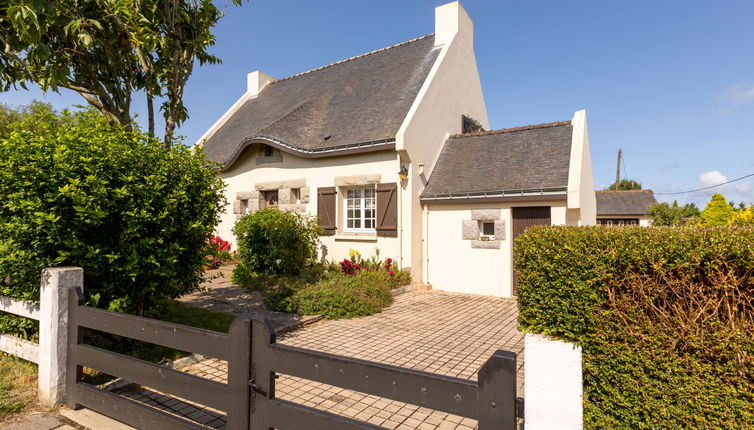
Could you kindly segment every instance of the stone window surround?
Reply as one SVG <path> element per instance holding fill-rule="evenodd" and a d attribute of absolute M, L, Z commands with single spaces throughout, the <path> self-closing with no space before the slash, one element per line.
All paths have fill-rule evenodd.
<path fill-rule="evenodd" d="M 502 209 L 482 209 L 478 210 L 471 210 L 471 219 L 462 221 L 462 239 L 471 241 L 471 247 L 477 249 L 501 249 L 501 241 L 505 240 L 505 222 L 502 218 Z M 480 240 L 480 224 L 485 221 L 493 221 L 495 230 L 494 239 L 486 240 Z"/>
<path fill-rule="evenodd" d="M 266 191 L 278 191 L 278 209 L 299 212 L 306 212 L 306 207 L 310 200 L 310 189 L 306 187 L 306 179 L 294 179 L 290 180 L 263 182 L 255 182 L 254 190 L 248 191 L 237 192 L 234 204 L 234 211 L 237 220 L 246 213 L 253 213 L 264 208 L 264 199 L 262 193 Z M 292 189 L 298 189 L 298 203 L 291 201 Z"/>

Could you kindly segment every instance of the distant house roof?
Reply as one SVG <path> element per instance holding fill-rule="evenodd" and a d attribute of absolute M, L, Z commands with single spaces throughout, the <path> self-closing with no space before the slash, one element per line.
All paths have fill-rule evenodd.
<path fill-rule="evenodd" d="M 334 155 L 342 151 L 358 149 L 362 152 L 394 148 L 395 137 L 440 51 L 434 47 L 434 34 L 423 37 L 342 61 L 270 83 L 258 96 L 247 101 L 220 127 L 205 141 L 204 150 L 210 159 L 229 167 L 250 143 L 264 141 L 287 151 L 311 157 Z"/>
<path fill-rule="evenodd" d="M 565 194 L 567 190 L 572 139 L 572 126 L 570 121 L 564 121 L 537 125 L 456 135 L 452 136 L 446 141 L 426 187 L 422 194 L 422 200 L 443 200 L 500 197 L 504 198 L 521 196 Z"/>
<path fill-rule="evenodd" d="M 596 191 L 596 208 L 597 216 L 604 215 L 647 215 L 651 206 L 657 203 L 652 190 L 630 190 L 625 191 Z"/>

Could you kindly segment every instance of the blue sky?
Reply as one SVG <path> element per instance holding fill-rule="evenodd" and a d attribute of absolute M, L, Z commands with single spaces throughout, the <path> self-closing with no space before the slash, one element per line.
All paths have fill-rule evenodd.
<path fill-rule="evenodd" d="M 575 110 L 587 109 L 595 182 L 601 188 L 614 181 L 617 149 L 622 147 L 628 176 L 659 192 L 683 191 L 754 173 L 754 24 L 754 1 L 715 2 L 659 1 L 606 2 L 602 1 L 497 1 L 467 0 L 462 2 L 474 21 L 476 56 L 492 128 L 500 128 L 569 119 Z M 223 64 L 196 69 L 187 87 L 185 100 L 191 117 L 179 130 L 191 144 L 245 91 L 245 74 L 258 69 L 275 77 L 283 77 L 433 32 L 435 7 L 446 2 L 433 0 L 327 1 L 255 0 L 240 7 L 232 7 L 216 29 L 217 45 L 213 51 L 223 59 Z M 77 94 L 43 95 L 38 91 L 0 93 L 0 103 L 25 104 L 33 98 L 44 99 L 61 108 L 84 102 Z M 719 188 L 730 200 L 754 202 L 754 177 Z M 706 202 L 713 191 L 657 198 L 664 200 Z M 145 113 L 142 99 L 135 100 L 134 111 Z"/>

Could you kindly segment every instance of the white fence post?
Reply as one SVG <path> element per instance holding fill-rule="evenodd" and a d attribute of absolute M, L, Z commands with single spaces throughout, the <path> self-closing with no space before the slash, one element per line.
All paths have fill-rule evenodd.
<path fill-rule="evenodd" d="M 83 269 L 74 267 L 43 269 L 41 280 L 39 331 L 39 396 L 41 401 L 49 406 L 63 404 L 66 394 L 66 371 L 68 331 L 68 297 L 72 289 L 79 287 L 83 288 Z"/>
<path fill-rule="evenodd" d="M 551 340 L 546 336 L 535 334 L 525 334 L 524 370 L 525 392 L 525 430 L 583 430 L 583 389 L 582 352 L 580 347 L 567 342 Z"/>

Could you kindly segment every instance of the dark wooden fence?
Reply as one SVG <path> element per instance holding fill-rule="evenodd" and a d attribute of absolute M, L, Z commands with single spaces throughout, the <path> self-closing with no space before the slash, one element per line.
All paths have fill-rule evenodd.
<path fill-rule="evenodd" d="M 477 382 L 309 350 L 275 343 L 275 334 L 265 318 L 236 318 L 228 335 L 84 306 L 80 290 L 77 295 L 71 295 L 69 315 L 68 371 L 69 407 L 84 406 L 140 429 L 178 430 L 206 428 L 198 424 L 82 382 L 82 367 L 88 367 L 164 393 L 227 412 L 227 430 L 268 429 L 376 429 L 380 427 L 274 397 L 276 374 L 284 374 L 478 420 L 479 429 L 515 430 L 516 426 L 516 354 L 508 351 L 498 351 L 481 367 Z M 186 351 L 215 357 L 228 362 L 228 383 L 224 384 L 83 344 L 83 331 L 90 329 Z"/>

